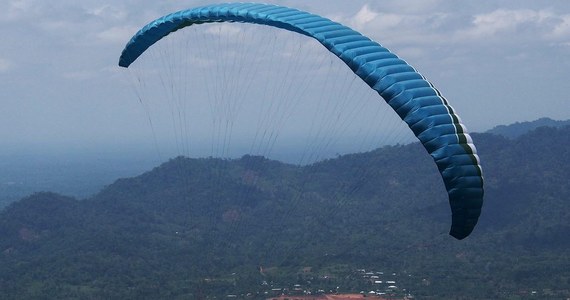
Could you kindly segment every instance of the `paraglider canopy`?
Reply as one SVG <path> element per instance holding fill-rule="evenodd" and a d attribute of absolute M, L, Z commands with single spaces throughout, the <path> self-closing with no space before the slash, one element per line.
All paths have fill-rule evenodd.
<path fill-rule="evenodd" d="M 124 49 L 119 61 L 119 66 L 128 67 L 151 46 L 167 35 L 188 26 L 216 22 L 232 22 L 253 23 L 275 27 L 303 34 L 316 40 L 345 63 L 350 69 L 385 100 L 409 127 L 437 164 L 447 190 L 452 213 L 452 223 L 450 234 L 457 239 L 463 239 L 471 233 L 479 218 L 483 201 L 483 179 L 479 158 L 471 138 L 455 111 L 437 89 L 410 65 L 376 42 L 345 26 L 320 16 L 290 8 L 273 5 L 250 3 L 229 3 L 225 4 L 210 5 L 176 12 L 160 18 L 148 24 L 133 36 Z"/>

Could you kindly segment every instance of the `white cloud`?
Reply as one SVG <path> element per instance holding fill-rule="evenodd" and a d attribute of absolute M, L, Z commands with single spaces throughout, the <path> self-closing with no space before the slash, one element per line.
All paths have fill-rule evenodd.
<path fill-rule="evenodd" d="M 112 27 L 102 31 L 97 34 L 97 37 L 100 41 L 114 43 L 119 43 L 123 44 L 127 41 L 137 32 L 137 28 L 130 26 L 115 26 L 117 27 Z"/>
<path fill-rule="evenodd" d="M 517 38 L 516 34 L 525 33 L 531 33 L 534 38 L 538 35 L 543 37 L 553 30 L 552 25 L 556 23 L 559 18 L 550 11 L 543 10 L 520 9 L 516 10 L 498 9 L 490 13 L 475 15 L 469 28 L 461 33 L 471 38 L 479 39 L 500 38 L 507 36 L 510 38 Z"/>
<path fill-rule="evenodd" d="M 371 10 L 368 6 L 369 5 L 364 5 L 360 10 L 353 18 L 352 23 L 354 27 L 358 29 L 365 25 L 366 24 L 374 20 L 378 15 L 378 13 Z"/>
<path fill-rule="evenodd" d="M 396 4 L 391 2 L 382 5 L 363 5 L 360 10 L 350 17 L 343 17 L 337 18 L 341 23 L 345 23 L 389 47 L 402 47 L 428 45 L 435 46 L 442 43 L 464 44 L 483 43 L 487 44 L 491 41 L 495 44 L 510 45 L 523 43 L 528 44 L 539 41 L 553 42 L 551 46 L 558 46 L 570 43 L 570 14 L 549 8 L 535 9 L 524 8 L 520 9 L 496 8 L 486 12 L 472 12 L 462 13 L 458 11 L 452 11 L 450 7 L 436 5 L 442 1 L 434 0 L 429 10 L 425 5 L 418 9 L 397 10 L 393 9 Z"/>
<path fill-rule="evenodd" d="M 106 5 L 102 5 L 104 6 L 100 6 L 86 10 L 88 14 L 101 18 L 117 20 L 123 20 L 128 16 L 127 12 L 123 10 L 116 6 Z"/>
<path fill-rule="evenodd" d="M 514 31 L 518 27 L 526 23 L 529 24 L 535 23 L 541 19 L 542 19 L 539 13 L 531 10 L 508 10 L 500 9 L 488 14 L 479 15 L 475 16 L 473 23 L 474 26 L 473 33 L 485 36 L 494 35 L 500 32 Z"/>

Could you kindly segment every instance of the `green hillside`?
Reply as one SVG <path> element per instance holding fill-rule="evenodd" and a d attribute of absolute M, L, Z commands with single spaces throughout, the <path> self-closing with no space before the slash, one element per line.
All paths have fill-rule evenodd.
<path fill-rule="evenodd" d="M 542 127 L 511 140 L 494 134 L 473 134 L 485 169 L 486 195 L 483 214 L 473 234 L 464 241 L 458 241 L 447 235 L 451 221 L 446 193 L 434 163 L 419 144 L 385 147 L 371 152 L 347 155 L 303 167 L 285 164 L 260 157 L 246 156 L 235 160 L 175 158 L 140 176 L 118 180 L 90 199 L 79 200 L 51 193 L 38 193 L 11 204 L 0 213 L 0 289 L 5 299 L 198 299 L 216 295 L 219 299 L 231 294 L 246 299 L 263 299 L 272 288 L 293 287 L 295 283 L 307 290 L 354 292 L 376 288 L 371 280 L 364 280 L 356 269 L 379 270 L 396 278 L 399 286 L 396 295 L 412 294 L 419 299 L 459 298 L 464 299 L 563 299 L 570 296 L 570 189 L 570 127 L 554 128 Z"/>

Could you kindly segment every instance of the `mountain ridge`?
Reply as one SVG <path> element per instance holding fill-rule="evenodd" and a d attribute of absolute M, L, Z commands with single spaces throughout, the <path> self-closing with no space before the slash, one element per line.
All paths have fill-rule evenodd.
<path fill-rule="evenodd" d="M 516 138 L 533 130 L 540 127 L 552 127 L 559 128 L 561 127 L 570 126 L 570 120 L 555 120 L 547 117 L 543 117 L 533 121 L 516 122 L 512 124 L 506 125 L 498 125 L 485 132 L 504 136 L 511 139 Z"/>
<path fill-rule="evenodd" d="M 174 158 L 139 176 L 117 180 L 92 198 L 79 200 L 51 193 L 38 193 L 11 204 L 0 212 L 0 287 L 9 297 L 34 299 L 44 294 L 55 297 L 142 298 L 195 297 L 199 291 L 221 295 L 252 292 L 263 280 L 284 283 L 307 279 L 297 270 L 311 266 L 310 277 L 341 275 L 341 268 L 386 268 L 411 276 L 400 281 L 419 297 L 451 298 L 466 295 L 471 299 L 502 299 L 536 285 L 562 296 L 570 278 L 570 259 L 566 250 L 570 245 L 568 220 L 570 189 L 568 182 L 570 128 L 540 127 L 514 139 L 486 133 L 472 134 L 482 159 L 486 184 L 486 200 L 480 221 L 473 234 L 466 241 L 456 242 L 447 236 L 450 216 L 445 189 L 433 161 L 419 144 L 389 146 L 365 153 L 345 155 L 303 167 L 286 164 L 260 157 L 246 156 L 234 160 Z M 334 283 L 355 289 L 367 287 L 364 283 L 337 279 Z M 554 272 L 556 277 L 543 276 L 544 272 Z M 260 266 L 269 271 L 259 274 Z"/>

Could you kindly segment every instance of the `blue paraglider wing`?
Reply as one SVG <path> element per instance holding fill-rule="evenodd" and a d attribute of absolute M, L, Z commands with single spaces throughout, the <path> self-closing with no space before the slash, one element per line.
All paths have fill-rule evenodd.
<path fill-rule="evenodd" d="M 179 29 L 196 24 L 216 22 L 236 22 L 253 23 L 271 26 L 299 33 L 315 39 L 349 66 L 351 70 L 380 95 L 408 125 L 434 160 L 438 167 L 448 192 L 452 213 L 452 226 L 449 234 L 458 239 L 463 239 L 471 233 L 479 218 L 483 201 L 483 179 L 480 163 L 474 144 L 454 110 L 436 88 L 412 67 L 382 46 L 348 27 L 316 15 L 290 8 L 273 5 L 250 3 L 230 3 L 205 6 L 177 12 L 167 15 L 148 24 L 132 37 L 123 51 L 119 61 L 119 66 L 128 67 L 147 49 L 162 38 Z"/>

